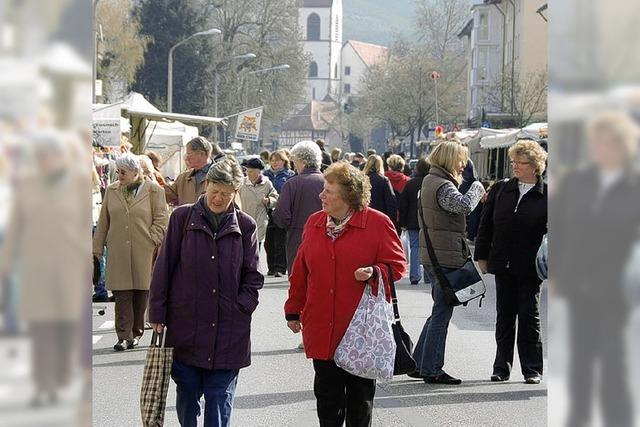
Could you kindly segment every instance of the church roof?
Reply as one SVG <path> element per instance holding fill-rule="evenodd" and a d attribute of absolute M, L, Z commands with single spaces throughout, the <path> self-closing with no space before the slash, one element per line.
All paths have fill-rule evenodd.
<path fill-rule="evenodd" d="M 388 55 L 388 48 L 384 46 L 377 45 L 353 40 L 348 40 L 346 43 L 350 44 L 358 55 L 368 68 L 386 59 Z"/>
<path fill-rule="evenodd" d="M 333 4 L 333 0 L 303 0 L 303 7 L 324 7 L 331 8 Z"/>
<path fill-rule="evenodd" d="M 330 101 L 318 101 L 314 100 L 306 104 L 303 108 L 284 121 L 282 128 L 285 130 L 329 130 L 339 111 L 340 107 L 336 102 Z"/>

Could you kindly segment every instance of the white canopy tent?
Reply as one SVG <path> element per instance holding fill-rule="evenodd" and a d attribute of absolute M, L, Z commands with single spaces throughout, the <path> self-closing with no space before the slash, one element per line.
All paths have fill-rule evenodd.
<path fill-rule="evenodd" d="M 509 131 L 502 134 L 488 135 L 481 138 L 480 143 L 480 148 L 487 149 L 504 148 L 512 145 L 519 139 L 529 139 L 537 141 L 542 140 L 542 132 L 546 133 L 547 123 L 533 123 L 521 129 L 510 129 Z"/>
<path fill-rule="evenodd" d="M 169 122 L 160 120 L 163 113 L 141 95 L 133 91 L 121 102 L 110 104 L 93 104 L 93 119 L 120 119 L 121 132 L 127 134 L 131 132 L 131 120 L 125 116 L 131 117 L 129 113 L 135 112 L 139 115 L 158 116 L 158 120 L 150 121 L 144 131 L 144 142 L 142 151 L 151 150 L 159 153 L 164 159 L 160 171 L 163 176 L 176 177 L 182 169 L 184 147 L 187 142 L 198 135 L 198 128 L 176 121 Z"/>

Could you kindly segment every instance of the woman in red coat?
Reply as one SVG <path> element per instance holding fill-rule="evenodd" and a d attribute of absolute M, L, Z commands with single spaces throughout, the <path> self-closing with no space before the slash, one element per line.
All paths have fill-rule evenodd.
<path fill-rule="evenodd" d="M 370 285 L 377 294 L 377 282 L 373 266 L 378 266 L 386 280 L 387 264 L 391 266 L 395 280 L 399 280 L 404 273 L 406 262 L 402 246 L 393 224 L 386 215 L 368 207 L 371 187 L 365 173 L 344 162 L 331 165 L 324 173 L 324 189 L 320 194 L 322 210 L 310 216 L 304 228 L 302 241 L 293 265 L 290 280 L 289 298 L 284 305 L 288 327 L 295 333 L 302 331 L 306 356 L 312 359 L 315 371 L 314 389 L 320 426 L 341 426 L 346 418 L 349 426 L 370 426 L 375 390 L 375 380 L 361 378 L 350 374 L 335 365 L 333 358 L 336 348 L 344 335 L 362 296 L 365 286 Z M 389 300 L 388 281 L 385 280 L 386 294 Z"/>

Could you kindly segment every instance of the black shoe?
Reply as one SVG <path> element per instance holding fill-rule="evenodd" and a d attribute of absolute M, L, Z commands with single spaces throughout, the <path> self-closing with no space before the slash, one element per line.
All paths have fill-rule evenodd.
<path fill-rule="evenodd" d="M 128 346 L 126 341 L 124 340 L 119 340 L 113 347 L 115 351 L 122 351 L 126 350 Z"/>
<path fill-rule="evenodd" d="M 413 285 L 417 285 L 419 284 L 419 280 L 413 280 L 409 282 L 411 283 L 409 284 Z"/>
<path fill-rule="evenodd" d="M 273 276 L 274 274 L 274 272 L 272 271 L 268 271 L 266 275 L 269 276 Z"/>
<path fill-rule="evenodd" d="M 135 338 L 131 341 L 126 340 L 127 345 L 126 349 L 132 349 L 139 345 L 139 339 L 137 338 Z"/>
<path fill-rule="evenodd" d="M 97 296 L 95 293 L 92 297 L 92 302 L 96 303 L 103 302 L 109 302 L 109 300 L 108 296 Z"/>
<path fill-rule="evenodd" d="M 425 383 L 435 384 L 458 385 L 462 383 L 463 380 L 452 377 L 446 373 L 435 376 L 428 376 L 423 379 Z"/>
<path fill-rule="evenodd" d="M 421 379 L 425 379 L 426 377 L 422 375 L 417 371 L 412 372 L 407 374 L 406 375 L 412 378 Z"/>
<path fill-rule="evenodd" d="M 508 376 L 493 374 L 491 377 L 491 381 L 494 382 L 505 382 L 509 380 L 509 376 Z"/>
<path fill-rule="evenodd" d="M 534 384 L 532 385 L 540 384 L 541 380 L 541 377 L 536 375 L 537 376 L 533 376 L 526 378 L 525 379 L 525 383 L 528 384 Z"/>
<path fill-rule="evenodd" d="M 279 272 L 275 272 L 274 275 L 274 277 L 278 278 L 283 277 L 283 274 Z"/>

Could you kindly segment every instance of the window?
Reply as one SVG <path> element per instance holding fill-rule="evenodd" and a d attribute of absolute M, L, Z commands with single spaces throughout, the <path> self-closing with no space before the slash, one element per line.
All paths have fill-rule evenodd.
<path fill-rule="evenodd" d="M 338 77 L 338 66 L 337 62 L 334 66 L 334 79 L 337 79 Z"/>
<path fill-rule="evenodd" d="M 311 62 L 309 68 L 309 73 L 308 77 L 310 78 L 314 78 L 318 76 L 318 66 L 316 62 Z"/>
<path fill-rule="evenodd" d="M 349 84 L 345 84 L 344 87 L 344 93 L 346 94 L 350 94 L 351 92 L 351 85 Z"/>
<path fill-rule="evenodd" d="M 340 16 L 336 15 L 335 22 L 335 29 L 334 40 L 337 41 L 339 40 L 339 17 Z"/>
<path fill-rule="evenodd" d="M 482 41 L 488 40 L 488 17 L 486 12 L 480 12 L 479 16 L 478 25 L 478 40 L 484 40 Z"/>
<path fill-rule="evenodd" d="M 515 38 L 515 44 L 514 48 L 515 52 L 515 59 L 519 59 L 520 47 L 520 34 L 517 34 Z"/>
<path fill-rule="evenodd" d="M 320 40 L 320 31 L 321 25 L 320 16 L 315 13 L 313 13 L 308 16 L 307 23 L 307 40 L 311 41 L 315 41 Z"/>
<path fill-rule="evenodd" d="M 316 100 L 316 88 L 312 88 L 312 99 L 315 100 Z"/>
<path fill-rule="evenodd" d="M 351 67 L 346 65 L 344 74 L 347 76 L 351 75 Z"/>

